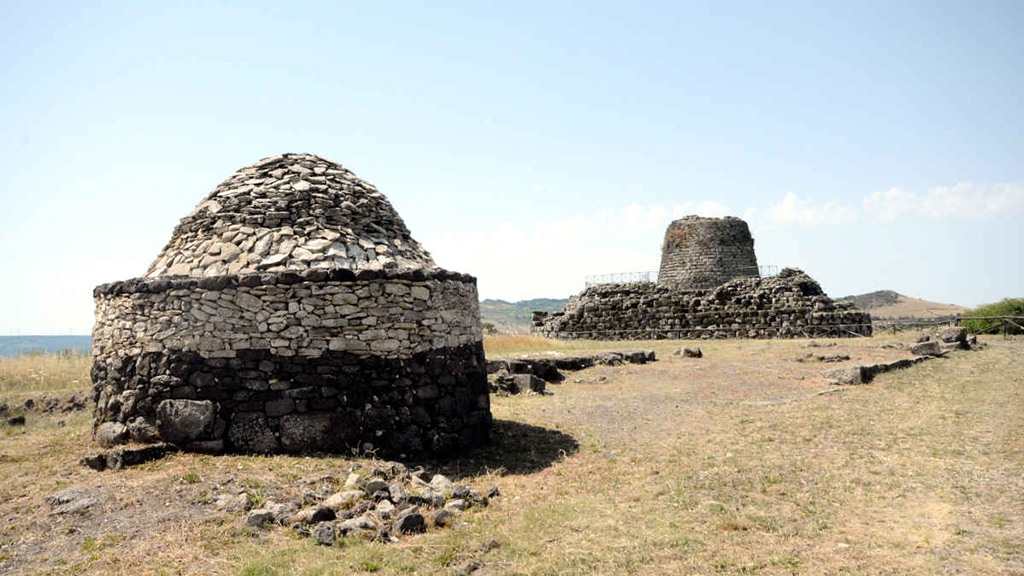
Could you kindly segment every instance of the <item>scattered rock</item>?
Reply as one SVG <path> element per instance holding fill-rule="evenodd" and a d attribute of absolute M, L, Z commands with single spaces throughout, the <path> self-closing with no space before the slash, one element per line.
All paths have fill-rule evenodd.
<path fill-rule="evenodd" d="M 141 443 L 150 443 L 159 440 L 159 433 L 155 426 L 141 416 L 130 419 L 127 424 L 127 428 L 130 436 L 133 441 Z"/>
<path fill-rule="evenodd" d="M 805 347 L 812 348 L 836 347 L 836 342 L 830 342 L 820 343 L 816 341 L 812 340 L 807 343 Z"/>
<path fill-rule="evenodd" d="M 229 512 L 247 512 L 252 509 L 253 501 L 250 495 L 244 491 L 233 495 L 223 495 L 217 498 L 214 505 L 223 510 Z"/>
<path fill-rule="evenodd" d="M 313 529 L 312 534 L 317 545 L 330 546 L 334 544 L 337 534 L 335 527 L 331 522 L 319 522 Z"/>
<path fill-rule="evenodd" d="M 106 469 L 106 455 L 103 453 L 92 452 L 87 454 L 80 460 L 80 464 L 97 471 L 102 471 Z"/>
<path fill-rule="evenodd" d="M 128 428 L 124 424 L 117 422 L 105 422 L 96 429 L 95 436 L 97 443 L 101 446 L 107 448 L 123 444 L 127 442 L 129 438 Z"/>
<path fill-rule="evenodd" d="M 344 485 L 344 489 L 349 490 L 362 489 L 366 483 L 365 479 L 358 474 L 352 471 L 348 476 Z"/>
<path fill-rule="evenodd" d="M 169 452 L 177 451 L 175 447 L 168 444 L 155 444 L 138 447 L 112 449 L 105 452 L 106 469 L 111 470 L 118 470 L 127 467 L 134 466 L 162 458 Z"/>
<path fill-rule="evenodd" d="M 388 500 L 381 500 L 377 505 L 375 510 L 380 518 L 383 520 L 388 520 L 393 517 L 397 510 L 394 504 Z"/>
<path fill-rule="evenodd" d="M 261 528 L 273 522 L 274 520 L 274 514 L 271 510 L 260 508 L 262 509 L 254 509 L 249 511 L 246 518 L 246 524 L 253 527 Z"/>
<path fill-rule="evenodd" d="M 404 535 L 426 532 L 426 524 L 425 519 L 416 506 L 401 514 L 394 523 L 393 532 Z"/>
<path fill-rule="evenodd" d="M 910 347 L 910 353 L 920 356 L 941 356 L 943 353 L 940 343 L 937 341 L 928 340 L 928 341 L 916 343 Z"/>
<path fill-rule="evenodd" d="M 451 510 L 445 508 L 437 510 L 434 513 L 432 519 L 435 526 L 443 527 L 449 524 L 455 516 Z"/>
<path fill-rule="evenodd" d="M 369 516 L 365 515 L 361 515 L 344 521 L 338 526 L 338 530 L 341 534 L 346 536 L 355 533 L 355 534 L 364 533 L 377 530 L 377 526 Z"/>
<path fill-rule="evenodd" d="M 446 503 L 445 507 L 452 510 L 460 511 L 464 511 L 469 508 L 470 505 L 468 501 L 464 499 L 452 499 Z"/>
<path fill-rule="evenodd" d="M 84 512 L 102 503 L 104 499 L 98 487 L 79 487 L 56 492 L 45 497 L 44 501 L 53 508 L 49 514 L 53 515 L 64 515 Z"/>
<path fill-rule="evenodd" d="M 703 356 L 702 350 L 698 347 L 685 347 L 681 349 L 681 356 L 688 358 L 702 358 Z"/>
<path fill-rule="evenodd" d="M 879 374 L 899 369 L 904 369 L 921 362 L 930 357 L 922 356 L 922 357 L 902 359 L 887 363 L 864 366 L 856 366 L 826 371 L 823 375 L 829 385 L 847 385 L 868 384 Z"/>
<path fill-rule="evenodd" d="M 821 355 L 807 354 L 796 359 L 799 362 L 809 362 L 809 361 L 825 363 L 834 363 L 847 361 L 852 358 L 848 355 Z"/>
<path fill-rule="evenodd" d="M 856 385 L 864 383 L 862 367 L 860 365 L 851 367 L 836 369 L 827 371 L 823 375 L 827 381 L 832 384 L 843 385 Z"/>
<path fill-rule="evenodd" d="M 366 482 L 364 489 L 367 494 L 373 495 L 379 492 L 388 492 L 389 488 L 387 481 L 380 478 L 372 478 Z"/>
<path fill-rule="evenodd" d="M 316 508 L 312 515 L 311 520 L 312 523 L 317 523 L 331 521 L 335 520 L 337 516 L 335 511 L 333 509 L 321 506 L 321 507 Z"/>
<path fill-rule="evenodd" d="M 323 506 L 335 510 L 348 507 L 363 498 L 367 493 L 362 490 L 346 490 L 334 494 L 329 497 L 323 502 Z"/>
<path fill-rule="evenodd" d="M 960 343 L 965 344 L 967 343 L 967 330 L 963 327 L 948 327 L 939 331 L 937 335 L 938 339 L 945 343 L 950 344 Z"/>

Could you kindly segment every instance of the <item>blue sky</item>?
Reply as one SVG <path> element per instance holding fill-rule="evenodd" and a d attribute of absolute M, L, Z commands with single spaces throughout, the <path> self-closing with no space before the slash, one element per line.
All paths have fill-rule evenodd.
<path fill-rule="evenodd" d="M 888 288 L 932 301 L 972 305 L 1024 294 L 1021 220 L 1024 202 L 1024 2 L 515 2 L 493 7 L 481 2 L 61 2 L 0 0 L 0 334 L 88 333 L 92 323 L 92 286 L 141 275 L 169 238 L 176 221 L 237 169 L 280 152 L 312 152 L 342 163 L 387 194 L 417 238 L 443 267 L 477 275 L 482 298 L 565 297 L 582 289 L 586 275 L 657 269 L 662 234 L 670 219 L 691 213 L 744 216 L 751 226 L 760 263 L 804 268 L 834 297 Z"/>

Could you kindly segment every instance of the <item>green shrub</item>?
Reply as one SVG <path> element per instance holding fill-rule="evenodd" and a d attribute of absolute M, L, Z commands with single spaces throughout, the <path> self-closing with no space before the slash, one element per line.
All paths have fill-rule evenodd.
<path fill-rule="evenodd" d="M 983 305 L 964 313 L 963 316 L 970 317 L 988 317 L 1011 316 L 1024 317 L 1024 299 L 1018 298 L 1008 298 L 999 302 Z M 963 325 L 971 333 L 981 333 L 1002 332 L 1002 322 L 998 320 L 991 320 L 979 319 L 977 320 L 964 320 Z M 1012 324 L 1007 324 L 1007 334 L 1023 334 L 1024 330 Z M 1024 321 L 1014 321 L 1018 324 L 1024 325 Z"/>

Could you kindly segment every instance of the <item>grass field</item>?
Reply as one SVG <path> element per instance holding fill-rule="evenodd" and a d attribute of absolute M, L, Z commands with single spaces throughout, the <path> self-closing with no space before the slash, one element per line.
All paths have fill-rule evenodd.
<path fill-rule="evenodd" d="M 494 397 L 491 405 L 496 421 L 493 445 L 436 468 L 478 488 L 497 486 L 503 494 L 487 508 L 468 511 L 457 529 L 435 530 L 391 545 L 351 540 L 322 548 L 282 527 L 260 531 L 244 527 L 244 515 L 217 511 L 209 501 L 228 486 L 242 487 L 259 499 L 297 496 L 305 479 L 343 478 L 355 460 L 337 457 L 216 457 L 180 454 L 133 469 L 98 474 L 75 463 L 90 448 L 88 415 L 30 417 L 25 427 L 4 427 L 0 446 L 0 573 L 65 574 L 225 574 L 229 575 L 430 574 L 1023 574 L 1024 558 L 1024 341 L 990 338 L 982 351 L 962 352 L 877 378 L 870 386 L 829 388 L 819 374 L 831 365 L 796 361 L 808 353 L 849 354 L 855 364 L 907 354 L 880 346 L 893 338 L 835 340 L 836 347 L 807 349 L 807 341 L 767 341 L 564 343 L 519 336 L 487 340 L 488 355 L 564 353 L 613 348 L 655 348 L 660 361 L 642 366 L 598 367 L 571 374 L 547 396 Z M 82 514 L 54 516 L 42 498 L 57 489 L 86 486 L 101 496 L 102 504 Z M 13 385 L 7 362 L 0 364 L 0 401 L 29 394 Z M 670 355 L 680 345 L 700 345 L 706 355 L 698 361 Z M 21 374 L 58 373 L 49 366 L 17 368 Z M 87 364 L 62 378 L 87 382 Z"/>

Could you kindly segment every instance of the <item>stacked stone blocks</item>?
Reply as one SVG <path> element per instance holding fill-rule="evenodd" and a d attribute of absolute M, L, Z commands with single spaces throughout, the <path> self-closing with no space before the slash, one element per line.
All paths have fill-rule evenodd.
<path fill-rule="evenodd" d="M 758 277 L 758 266 L 754 248 L 754 241 L 746 222 L 735 217 L 715 218 L 706 218 L 695 216 L 688 216 L 670 223 L 667 228 L 662 247 L 662 257 L 657 284 L 681 290 L 713 288 L 735 278 Z"/>

